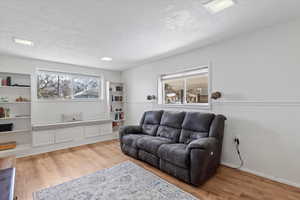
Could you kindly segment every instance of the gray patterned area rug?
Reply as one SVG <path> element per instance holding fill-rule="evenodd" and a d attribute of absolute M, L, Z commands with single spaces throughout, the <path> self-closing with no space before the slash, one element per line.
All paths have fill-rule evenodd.
<path fill-rule="evenodd" d="M 197 198 L 164 180 L 141 167 L 129 161 L 117 165 L 80 178 L 55 186 L 38 191 L 33 194 L 33 200 L 196 200 Z"/>

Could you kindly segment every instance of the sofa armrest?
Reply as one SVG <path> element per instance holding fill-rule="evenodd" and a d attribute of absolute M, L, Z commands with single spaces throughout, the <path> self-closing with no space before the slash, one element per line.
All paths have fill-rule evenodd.
<path fill-rule="evenodd" d="M 203 138 L 197 139 L 189 143 L 187 147 L 189 149 L 187 150 L 198 149 L 211 151 L 215 149 L 218 144 L 218 140 L 217 139 L 212 137 L 207 137 L 209 138 Z"/>
<path fill-rule="evenodd" d="M 199 185 L 205 182 L 205 180 L 214 174 L 219 164 L 218 159 L 220 152 L 218 149 L 219 145 L 218 146 L 219 141 L 215 138 L 213 137 L 209 137 L 207 138 L 202 138 L 195 140 L 190 143 L 189 143 L 187 147 L 190 153 L 190 178 L 191 184 L 198 186 Z"/>
<path fill-rule="evenodd" d="M 124 136 L 130 134 L 134 134 L 141 133 L 142 131 L 142 130 L 141 126 L 124 126 L 120 128 L 119 133 L 120 139 Z"/>

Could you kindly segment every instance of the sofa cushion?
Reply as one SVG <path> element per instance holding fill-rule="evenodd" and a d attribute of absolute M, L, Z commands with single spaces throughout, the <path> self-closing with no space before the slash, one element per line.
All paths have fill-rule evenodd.
<path fill-rule="evenodd" d="M 164 111 L 164 112 L 161 119 L 160 125 L 157 131 L 157 136 L 168 138 L 172 140 L 174 142 L 178 142 L 181 130 L 182 124 L 183 121 L 185 116 L 185 112 L 178 112 Z"/>
<path fill-rule="evenodd" d="M 122 140 L 124 144 L 125 144 L 134 148 L 137 148 L 136 143 L 139 138 L 146 136 L 145 134 L 131 134 L 123 136 Z"/>
<path fill-rule="evenodd" d="M 209 113 L 190 112 L 186 113 L 185 118 L 182 125 L 182 130 L 180 136 L 179 142 L 187 144 L 192 141 L 199 138 L 208 137 L 210 126 L 215 116 L 214 114 Z"/>
<path fill-rule="evenodd" d="M 138 159 L 138 149 L 126 144 L 122 144 L 121 147 L 121 149 L 125 154 L 135 158 Z"/>
<path fill-rule="evenodd" d="M 186 144 L 182 144 L 178 143 L 176 144 L 165 144 L 161 145 L 158 151 L 158 156 L 162 159 L 174 165 L 184 168 L 188 168 L 189 164 L 189 152 L 186 147 L 188 146 Z"/>
<path fill-rule="evenodd" d="M 158 169 L 159 165 L 159 158 L 151 153 L 149 153 L 143 150 L 139 150 L 138 153 L 138 159 L 141 160 L 142 160 L 153 166 L 157 167 Z"/>
<path fill-rule="evenodd" d="M 142 119 L 140 123 L 142 128 L 143 133 L 154 136 L 155 135 L 156 135 L 157 130 L 160 123 L 163 111 L 149 111 L 145 112 Z"/>
<path fill-rule="evenodd" d="M 179 179 L 188 183 L 190 183 L 190 170 L 188 169 L 182 168 L 172 164 L 170 162 L 160 159 L 159 164 L 160 169 L 165 172 Z"/>
<path fill-rule="evenodd" d="M 138 148 L 143 150 L 149 153 L 151 153 L 155 155 L 157 155 L 158 148 L 163 144 L 167 144 L 172 142 L 171 140 L 166 138 L 154 136 L 144 136 L 137 140 L 137 144 L 136 142 Z"/>

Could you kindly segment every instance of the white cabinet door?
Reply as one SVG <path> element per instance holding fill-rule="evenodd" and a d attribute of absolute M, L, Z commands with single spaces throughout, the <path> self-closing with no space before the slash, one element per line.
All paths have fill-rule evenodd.
<path fill-rule="evenodd" d="M 91 126 L 85 126 L 85 137 L 88 138 L 93 137 L 100 136 L 100 132 L 101 130 L 99 125 L 93 125 Z"/>
<path fill-rule="evenodd" d="M 99 127 L 101 127 L 101 135 L 105 135 L 113 133 L 112 132 L 112 124 L 110 123 L 106 123 L 108 124 L 103 124 Z"/>
<path fill-rule="evenodd" d="M 55 143 L 60 143 L 73 141 L 75 136 L 75 134 L 76 136 L 79 130 L 77 127 L 71 127 L 73 128 L 68 128 L 58 129 L 56 130 L 55 139 Z"/>
<path fill-rule="evenodd" d="M 33 139 L 33 145 L 34 147 L 41 146 L 49 145 L 54 144 L 54 140 L 55 134 L 53 131 L 54 130 L 46 130 L 44 131 L 35 131 L 33 132 L 33 136 L 32 141 Z"/>

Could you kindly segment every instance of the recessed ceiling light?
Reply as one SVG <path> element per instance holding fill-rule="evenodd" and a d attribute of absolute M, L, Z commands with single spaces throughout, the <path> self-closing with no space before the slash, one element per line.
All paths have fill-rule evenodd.
<path fill-rule="evenodd" d="M 208 11 L 212 13 L 216 13 L 221 11 L 227 8 L 234 6 L 236 4 L 234 0 L 210 0 L 210 1 L 203 3 L 203 5 Z"/>
<path fill-rule="evenodd" d="M 15 43 L 27 46 L 34 46 L 34 43 L 31 41 L 23 39 L 17 38 L 13 38 L 13 40 Z"/>
<path fill-rule="evenodd" d="M 112 58 L 108 57 L 102 57 L 101 60 L 104 61 L 112 61 Z"/>

